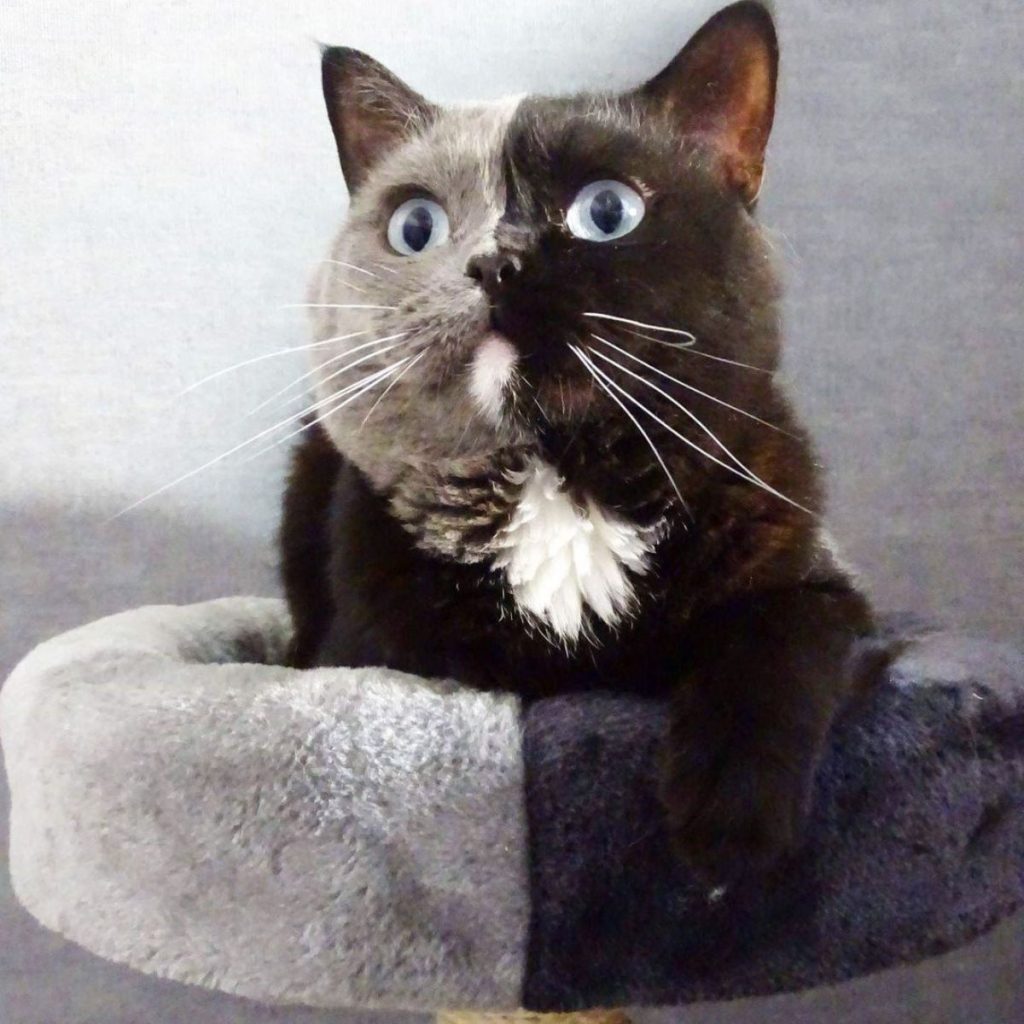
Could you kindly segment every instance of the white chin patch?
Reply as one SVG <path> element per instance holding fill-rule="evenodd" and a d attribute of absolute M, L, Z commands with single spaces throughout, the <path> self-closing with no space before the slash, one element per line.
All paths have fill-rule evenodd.
<path fill-rule="evenodd" d="M 481 414 L 495 426 L 500 422 L 504 397 L 512 381 L 518 357 L 517 350 L 500 334 L 492 333 L 486 336 L 478 346 L 472 360 L 470 378 L 470 392 Z"/>
<path fill-rule="evenodd" d="M 494 567 L 505 572 L 518 608 L 526 615 L 546 625 L 562 642 L 574 642 L 584 630 L 588 611 L 613 627 L 628 611 L 635 597 L 630 574 L 640 575 L 647 569 L 647 557 L 653 545 L 653 533 L 616 518 L 590 499 L 580 509 L 561 488 L 562 482 L 551 465 L 537 460 L 515 477 L 522 489 L 510 523 L 497 535 Z"/>

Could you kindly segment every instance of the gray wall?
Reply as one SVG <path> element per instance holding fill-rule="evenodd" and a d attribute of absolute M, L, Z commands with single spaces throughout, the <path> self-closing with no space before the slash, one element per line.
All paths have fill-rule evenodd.
<path fill-rule="evenodd" d="M 321 106 L 313 38 L 361 46 L 438 99 L 630 85 L 660 68 L 715 4 L 668 0 L 453 2 L 134 3 L 9 0 L 0 7 L 0 437 L 0 560 L 7 597 L 0 607 L 0 676 L 36 641 L 92 617 L 141 603 L 274 590 L 272 539 L 283 462 L 280 451 L 247 463 L 233 457 L 110 524 L 109 514 L 270 424 L 244 412 L 302 370 L 301 356 L 267 360 L 178 399 L 180 388 L 222 366 L 306 340 L 301 312 L 277 307 L 303 299 L 304 281 L 343 209 L 344 196 Z M 1024 158 L 1024 13 L 1018 0 L 963 4 L 956 0 L 780 0 L 785 76 L 762 213 L 788 270 L 790 342 L 786 371 L 831 470 L 834 529 L 884 606 L 918 610 L 1002 639 L 1020 639 L 1022 459 L 1017 433 L 1021 407 L 1021 290 Z M 235 999 L 142 978 L 95 959 L 38 928 L 16 907 L 0 870 L 0 1024 L 153 1024 L 326 1019 L 312 1012 L 260 1010 Z M 1017 921 L 961 955 L 827 992 L 687 1013 L 693 1021 L 1005 1022 L 1024 1019 L 1024 930 Z"/>

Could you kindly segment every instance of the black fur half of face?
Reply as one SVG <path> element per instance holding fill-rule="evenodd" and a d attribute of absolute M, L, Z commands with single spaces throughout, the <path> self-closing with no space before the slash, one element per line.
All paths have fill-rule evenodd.
<path fill-rule="evenodd" d="M 713 431 L 727 446 L 743 445 L 756 423 L 697 393 L 704 392 L 766 417 L 774 412 L 771 376 L 777 363 L 776 285 L 764 241 L 746 206 L 716 175 L 715 153 L 703 139 L 676 136 L 644 100 L 629 97 L 615 100 L 526 100 L 508 128 L 504 162 L 509 189 L 508 203 L 495 232 L 499 256 L 514 261 L 515 272 L 488 287 L 492 325 L 515 346 L 521 399 L 510 411 L 541 439 L 547 458 L 582 470 L 573 450 L 580 436 L 602 438 L 606 450 L 616 441 L 642 463 L 655 465 L 655 455 L 628 414 L 635 415 L 660 451 L 686 477 L 691 458 L 677 459 L 679 442 L 657 420 L 662 420 L 704 449 Z M 580 238 L 567 226 L 567 212 L 594 181 L 624 185 L 642 199 L 643 218 L 627 234 L 609 241 Z M 607 468 L 597 464 L 592 475 L 599 479 Z M 695 414 L 689 418 L 666 394 Z"/>
<path fill-rule="evenodd" d="M 593 496 L 641 520 L 655 520 L 723 477 L 775 472 L 783 460 L 759 458 L 764 438 L 792 433 L 787 409 L 772 380 L 778 359 L 777 286 L 767 245 L 753 216 L 774 109 L 777 50 L 772 22 L 760 5 L 742 2 L 716 16 L 652 81 L 625 95 L 534 98 L 446 110 L 432 105 L 370 59 L 351 50 L 325 50 L 323 83 L 341 160 L 352 191 L 349 220 L 315 284 L 319 412 L 332 439 L 382 494 L 413 478 L 424 488 L 475 471 L 497 458 L 540 459 L 555 469 L 569 491 Z M 781 475 L 768 489 L 790 486 L 796 503 L 814 501 L 813 486 Z"/>

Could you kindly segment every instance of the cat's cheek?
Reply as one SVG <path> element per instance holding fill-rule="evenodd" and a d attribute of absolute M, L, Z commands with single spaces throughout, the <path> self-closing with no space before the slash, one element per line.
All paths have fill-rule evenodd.
<path fill-rule="evenodd" d="M 479 411 L 490 423 L 497 425 L 500 421 L 505 398 L 514 376 L 518 359 L 518 353 L 511 343 L 497 333 L 490 333 L 478 345 L 471 361 L 469 389 Z"/>

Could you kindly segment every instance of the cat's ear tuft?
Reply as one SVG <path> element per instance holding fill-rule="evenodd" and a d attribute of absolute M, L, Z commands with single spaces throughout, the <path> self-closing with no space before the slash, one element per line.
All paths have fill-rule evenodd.
<path fill-rule="evenodd" d="M 725 8 L 709 20 L 667 67 L 635 93 L 641 100 L 660 109 L 681 133 L 705 137 L 717 151 L 725 183 L 736 191 L 747 205 L 754 205 L 763 180 L 765 152 L 773 121 L 778 71 L 778 41 L 772 17 L 763 4 L 746 0 Z"/>
<path fill-rule="evenodd" d="M 350 48 L 321 46 L 321 61 L 324 96 L 345 179 L 350 191 L 358 189 L 374 165 L 399 143 L 424 127 L 433 119 L 437 109 L 379 63 L 362 52 Z"/>

